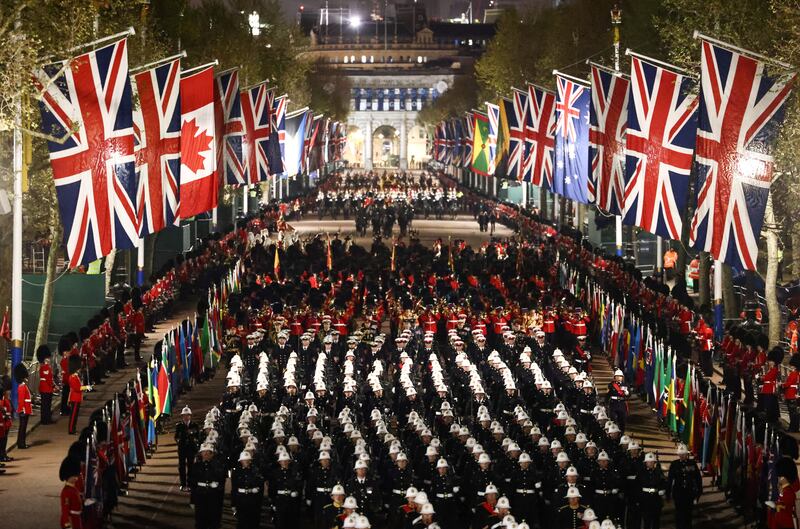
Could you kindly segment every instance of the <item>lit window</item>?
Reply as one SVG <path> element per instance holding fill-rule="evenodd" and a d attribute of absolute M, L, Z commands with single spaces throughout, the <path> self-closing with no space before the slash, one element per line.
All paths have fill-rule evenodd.
<path fill-rule="evenodd" d="M 423 60 L 422 56 L 417 56 L 417 63 L 422 63 L 423 61 Z"/>
<path fill-rule="evenodd" d="M 349 60 L 348 56 L 345 56 L 344 58 L 344 62 L 346 65 L 349 61 Z"/>
<path fill-rule="evenodd" d="M 365 55 L 362 55 L 361 57 L 361 61 L 362 63 L 366 63 L 366 59 L 367 60 Z"/>
<path fill-rule="evenodd" d="M 371 55 L 370 58 L 370 63 L 374 63 L 374 56 Z"/>
<path fill-rule="evenodd" d="M 351 55 L 350 57 L 350 61 L 351 63 L 355 63 L 355 56 Z"/>
<path fill-rule="evenodd" d="M 468 41 L 469 46 L 472 46 L 473 45 L 473 41 L 474 40 L 470 39 Z"/>

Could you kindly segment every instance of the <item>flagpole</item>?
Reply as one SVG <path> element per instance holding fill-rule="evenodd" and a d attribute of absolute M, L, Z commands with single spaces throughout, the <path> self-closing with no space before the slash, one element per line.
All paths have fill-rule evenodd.
<path fill-rule="evenodd" d="M 731 44 L 706 35 L 696 30 L 693 33 L 693 38 L 707 41 L 732 51 L 740 53 L 754 59 L 765 61 L 790 70 L 794 68 L 792 65 L 778 60 Z"/>
<path fill-rule="evenodd" d="M 723 316 L 722 273 L 724 262 L 715 259 L 714 266 L 714 272 L 713 276 L 714 282 L 714 309 L 715 323 L 714 334 L 717 341 L 722 339 L 724 325 Z"/>
<path fill-rule="evenodd" d="M 129 73 L 133 73 L 150 68 L 151 67 L 156 67 L 167 63 L 177 59 L 185 58 L 187 54 L 185 50 L 180 52 L 180 53 L 155 61 L 133 68 L 129 69 Z"/>
<path fill-rule="evenodd" d="M 22 230 L 23 226 L 22 203 L 22 177 L 23 155 L 22 120 L 22 108 L 21 99 L 18 94 L 14 99 L 14 118 L 15 124 L 13 134 L 13 197 L 12 272 L 11 345 L 10 353 L 11 357 L 12 390 L 11 397 L 13 410 L 17 410 L 17 380 L 13 375 L 15 367 L 23 361 L 22 305 Z M 19 20 L 15 23 L 19 28 Z M 55 247 L 50 249 L 55 252 Z"/>
<path fill-rule="evenodd" d="M 620 70 L 620 44 L 621 40 L 620 29 L 622 18 L 622 12 L 617 4 L 611 9 L 611 19 L 614 32 L 614 67 L 615 75 L 621 75 Z M 616 255 L 620 257 L 624 255 L 623 242 L 623 227 L 621 211 L 620 214 L 615 216 L 615 231 Z"/>
<path fill-rule="evenodd" d="M 215 60 L 189 69 L 180 71 L 182 77 L 201 70 L 218 65 L 220 63 L 216 59 Z"/>
<path fill-rule="evenodd" d="M 630 49 L 626 49 L 625 54 L 628 56 L 634 57 L 639 59 L 665 68 L 674 72 L 682 74 L 696 79 L 698 76 L 697 74 L 681 68 L 669 63 L 643 55 L 633 51 Z"/>
<path fill-rule="evenodd" d="M 137 285 L 141 287 L 144 285 L 144 274 L 145 252 L 144 239 L 143 237 L 138 240 L 137 247 Z"/>

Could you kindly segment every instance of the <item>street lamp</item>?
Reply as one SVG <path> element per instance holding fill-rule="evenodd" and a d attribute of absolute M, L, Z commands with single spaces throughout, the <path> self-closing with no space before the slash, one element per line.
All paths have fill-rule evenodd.
<path fill-rule="evenodd" d="M 248 23 L 251 29 L 251 33 L 254 37 L 260 35 L 261 26 L 260 25 L 260 15 L 255 11 L 254 11 L 248 15 Z"/>

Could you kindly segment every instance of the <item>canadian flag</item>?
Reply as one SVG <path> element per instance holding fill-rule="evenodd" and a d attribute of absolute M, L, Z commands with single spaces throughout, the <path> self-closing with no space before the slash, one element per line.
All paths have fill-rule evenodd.
<path fill-rule="evenodd" d="M 206 212 L 217 206 L 218 172 L 217 174 L 214 102 L 214 83 L 213 66 L 209 66 L 181 78 L 180 89 L 182 121 L 181 141 L 180 199 L 177 216 L 184 219 Z"/>

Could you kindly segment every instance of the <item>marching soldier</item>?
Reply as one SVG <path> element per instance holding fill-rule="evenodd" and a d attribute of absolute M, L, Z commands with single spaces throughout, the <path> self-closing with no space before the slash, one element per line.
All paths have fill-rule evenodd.
<path fill-rule="evenodd" d="M 351 496 L 355 498 L 363 514 L 371 519 L 379 510 L 380 498 L 379 487 L 375 479 L 368 475 L 368 465 L 363 459 L 359 459 L 355 464 L 355 475 L 347 484 L 346 489 Z"/>
<path fill-rule="evenodd" d="M 296 517 L 298 512 L 301 484 L 294 470 L 290 468 L 291 458 L 287 451 L 280 451 L 278 458 L 278 466 L 274 470 L 269 481 L 269 489 L 275 512 L 274 520 L 276 529 L 288 529 L 296 523 Z"/>
<path fill-rule="evenodd" d="M 187 485 L 187 469 L 190 469 L 197 453 L 200 435 L 199 425 L 191 420 L 192 413 L 189 407 L 185 406 L 181 412 L 181 421 L 176 424 L 174 437 L 178 450 L 178 464 L 180 483 L 180 487 L 182 491 L 188 490 Z"/>
<path fill-rule="evenodd" d="M 339 517 L 342 513 L 344 509 L 345 491 L 343 485 L 337 484 L 332 489 L 330 496 L 331 502 L 323 506 L 320 517 L 315 522 L 316 529 L 329 529 L 338 528 L 340 525 Z"/>
<path fill-rule="evenodd" d="M 446 459 L 440 458 L 437 463 L 436 468 L 437 473 L 433 478 L 431 490 L 433 497 L 433 502 L 437 512 L 440 525 L 444 529 L 455 529 L 457 515 L 456 510 L 456 506 L 458 502 L 458 495 L 460 488 L 455 477 L 450 471 L 449 465 Z"/>
<path fill-rule="evenodd" d="M 311 506 L 315 522 L 315 526 L 319 529 L 329 529 L 324 525 L 330 520 L 330 516 L 325 513 L 325 508 L 329 505 L 337 503 L 337 496 L 332 492 L 336 487 L 338 477 L 331 465 L 331 457 L 329 451 L 321 451 L 318 457 L 318 464 L 314 466 L 307 480 L 306 495 L 305 495 L 307 503 Z M 340 484 L 341 494 L 341 498 L 338 498 L 338 504 L 340 505 L 344 499 L 344 489 Z M 327 502 L 330 498 L 334 501 L 331 503 Z"/>
<path fill-rule="evenodd" d="M 515 518 L 521 522 L 527 522 L 530 526 L 538 525 L 538 514 L 537 509 L 539 492 L 542 485 L 541 480 L 537 473 L 531 466 L 531 457 L 525 451 L 519 455 L 518 466 L 512 473 L 511 483 L 514 494 L 513 499 Z"/>
<path fill-rule="evenodd" d="M 582 529 L 584 524 L 582 518 L 587 507 L 581 503 L 581 494 L 576 487 L 570 487 L 565 496 L 568 502 L 567 504 L 562 506 L 557 510 L 555 519 L 556 523 L 556 529 Z"/>
<path fill-rule="evenodd" d="M 610 458 L 605 451 L 601 451 L 597 458 L 597 467 L 593 469 L 590 478 L 590 485 L 593 489 L 594 493 L 594 499 L 593 503 L 594 511 L 601 520 L 609 518 L 620 520 L 618 505 L 618 498 L 620 494 L 620 479 L 619 475 L 610 465 Z"/>
<path fill-rule="evenodd" d="M 607 397 L 609 409 L 609 418 L 618 425 L 621 430 L 624 431 L 627 418 L 628 410 L 627 398 L 629 397 L 629 390 L 624 381 L 624 376 L 622 370 L 618 369 L 614 371 L 614 377 L 613 381 L 609 383 Z"/>
<path fill-rule="evenodd" d="M 789 432 L 796 432 L 800 431 L 800 392 L 798 389 L 800 386 L 800 354 L 793 354 L 790 359 L 789 363 L 792 369 L 783 385 L 784 398 L 786 402 L 789 414 Z"/>
<path fill-rule="evenodd" d="M 218 529 L 221 524 L 222 509 L 224 497 L 226 474 L 226 468 L 220 459 L 215 457 L 215 449 L 212 443 L 203 443 L 200 447 L 200 457 L 192 466 L 189 476 L 189 480 L 191 491 L 190 503 L 195 513 L 195 529 Z"/>
<path fill-rule="evenodd" d="M 678 458 L 671 463 L 668 473 L 666 493 L 667 500 L 672 498 L 675 504 L 676 529 L 692 529 L 693 504 L 702 492 L 702 478 L 697 464 L 694 459 L 690 459 L 687 447 L 681 443 L 677 449 Z"/>
<path fill-rule="evenodd" d="M 663 507 L 663 498 L 666 494 L 667 484 L 660 466 L 654 453 L 649 452 L 645 455 L 644 462 L 644 468 L 640 470 L 637 476 L 636 483 L 639 490 L 639 501 L 641 512 L 641 517 L 644 524 L 644 529 L 659 529 L 660 525 L 661 512 Z"/>
<path fill-rule="evenodd" d="M 259 528 L 264 489 L 264 478 L 252 464 L 252 455 L 247 451 L 242 451 L 239 457 L 239 466 L 234 469 L 231 478 L 231 504 L 234 514 L 237 518 L 237 529 Z"/>

